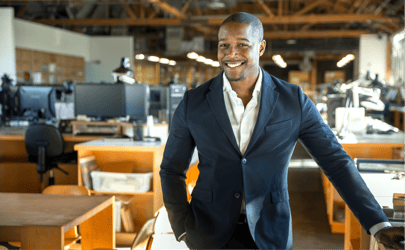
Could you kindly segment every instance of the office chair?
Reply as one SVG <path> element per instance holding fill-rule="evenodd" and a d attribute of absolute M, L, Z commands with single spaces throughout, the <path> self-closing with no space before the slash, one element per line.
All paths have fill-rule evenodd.
<path fill-rule="evenodd" d="M 151 236 L 153 235 L 154 231 L 154 226 L 156 221 L 156 217 L 150 219 L 145 223 L 137 234 L 132 244 L 131 249 L 131 250 L 140 249 L 144 250 L 148 250 L 150 249 L 151 241 Z"/>
<path fill-rule="evenodd" d="M 48 185 L 53 185 L 54 183 L 53 169 L 56 168 L 66 174 L 69 173 L 58 167 L 57 163 L 67 163 L 77 159 L 77 152 L 64 153 L 64 140 L 59 130 L 55 126 L 44 124 L 31 124 L 26 132 L 25 141 L 26 150 L 29 156 L 28 159 L 30 162 L 37 163 L 37 171 L 40 175 L 40 182 L 43 183 L 43 174 L 50 170 L 49 180 Z"/>
<path fill-rule="evenodd" d="M 53 185 L 47 187 L 43 190 L 42 194 L 59 195 L 79 195 L 90 196 L 90 190 L 83 186 L 73 185 Z M 70 249 L 74 248 L 73 246 L 81 237 L 77 226 L 75 226 L 75 227 L 66 232 L 65 233 L 65 250 L 67 246 L 68 244 Z"/>

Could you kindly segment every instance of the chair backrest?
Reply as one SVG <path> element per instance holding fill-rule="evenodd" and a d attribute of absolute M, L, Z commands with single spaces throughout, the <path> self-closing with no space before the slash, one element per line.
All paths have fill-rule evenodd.
<path fill-rule="evenodd" d="M 52 185 L 45 188 L 42 193 L 45 194 L 51 194 L 70 195 L 86 195 L 90 196 L 90 190 L 83 186 L 73 185 Z"/>
<path fill-rule="evenodd" d="M 61 156 L 64 151 L 64 140 L 61 133 L 60 133 L 59 129 L 51 125 L 45 124 L 34 124 L 30 125 L 26 132 L 25 138 L 25 142 L 26 150 L 29 155 L 38 156 L 38 149 L 41 145 L 45 147 L 45 151 L 46 157 L 54 157 Z"/>
<path fill-rule="evenodd" d="M 137 249 L 141 249 L 146 250 L 148 246 L 150 239 L 154 232 L 154 226 L 156 221 L 156 217 L 149 219 L 142 227 L 136 236 L 132 244 L 131 249 L 132 250 Z"/>

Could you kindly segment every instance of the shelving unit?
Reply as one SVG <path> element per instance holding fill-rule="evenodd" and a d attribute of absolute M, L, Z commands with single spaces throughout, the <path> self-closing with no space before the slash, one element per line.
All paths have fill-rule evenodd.
<path fill-rule="evenodd" d="M 164 145 L 160 142 L 141 142 L 137 141 L 131 142 L 106 142 L 102 140 L 98 140 L 75 145 L 74 149 L 78 152 L 78 159 L 88 156 L 95 155 L 97 166 L 103 171 L 108 172 L 131 173 L 135 172 L 142 173 L 153 172 L 151 190 L 144 193 L 120 192 L 91 191 L 91 195 L 107 195 L 126 196 L 133 199 L 128 204 L 135 223 L 135 233 L 130 233 L 123 232 L 121 233 L 116 233 L 117 245 L 121 245 L 126 244 L 135 238 L 136 234 L 147 220 L 154 217 L 154 215 L 163 205 L 163 201 L 159 174 L 160 166 L 163 157 Z M 83 185 L 80 166 L 78 166 L 78 185 Z M 120 242 L 120 239 L 125 239 L 125 242 Z"/>

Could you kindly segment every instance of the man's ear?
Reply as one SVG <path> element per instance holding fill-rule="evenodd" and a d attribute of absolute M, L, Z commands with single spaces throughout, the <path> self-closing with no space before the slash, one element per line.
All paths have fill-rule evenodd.
<path fill-rule="evenodd" d="M 262 56 L 264 54 L 266 46 L 266 41 L 264 39 L 260 42 L 259 47 L 259 55 Z"/>

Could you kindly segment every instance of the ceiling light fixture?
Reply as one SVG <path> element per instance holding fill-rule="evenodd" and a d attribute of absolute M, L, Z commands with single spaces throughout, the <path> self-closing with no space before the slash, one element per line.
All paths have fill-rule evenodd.
<path fill-rule="evenodd" d="M 339 68 L 344 66 L 351 61 L 355 59 L 355 56 L 353 54 L 349 54 L 347 55 L 340 60 L 337 64 L 337 68 L 338 66 Z"/>
<path fill-rule="evenodd" d="M 194 52 L 191 52 L 187 54 L 187 57 L 191 59 L 197 59 L 198 58 L 198 54 Z"/>
<path fill-rule="evenodd" d="M 282 55 L 280 55 L 276 54 L 278 55 L 273 55 L 272 58 L 275 63 L 280 67 L 282 68 L 286 68 L 287 64 L 286 63 L 281 56 Z"/>
<path fill-rule="evenodd" d="M 212 65 L 213 61 L 212 59 L 205 59 L 204 63 L 208 65 Z"/>
<path fill-rule="evenodd" d="M 202 56 L 198 56 L 197 61 L 198 62 L 204 62 L 206 58 Z"/>
<path fill-rule="evenodd" d="M 148 58 L 147 59 L 152 62 L 158 62 L 159 61 L 159 57 L 155 56 L 148 56 Z"/>
<path fill-rule="evenodd" d="M 214 61 L 212 64 L 213 67 L 219 67 L 220 65 L 218 61 Z"/>
<path fill-rule="evenodd" d="M 176 61 L 172 60 L 170 60 L 169 63 L 169 65 L 174 66 L 176 65 Z"/>
<path fill-rule="evenodd" d="M 169 59 L 165 58 L 160 58 L 159 61 L 160 63 L 165 64 L 169 64 Z"/>
<path fill-rule="evenodd" d="M 137 54 L 135 57 L 135 59 L 139 60 L 143 60 L 145 57 L 145 55 L 143 54 Z"/>

